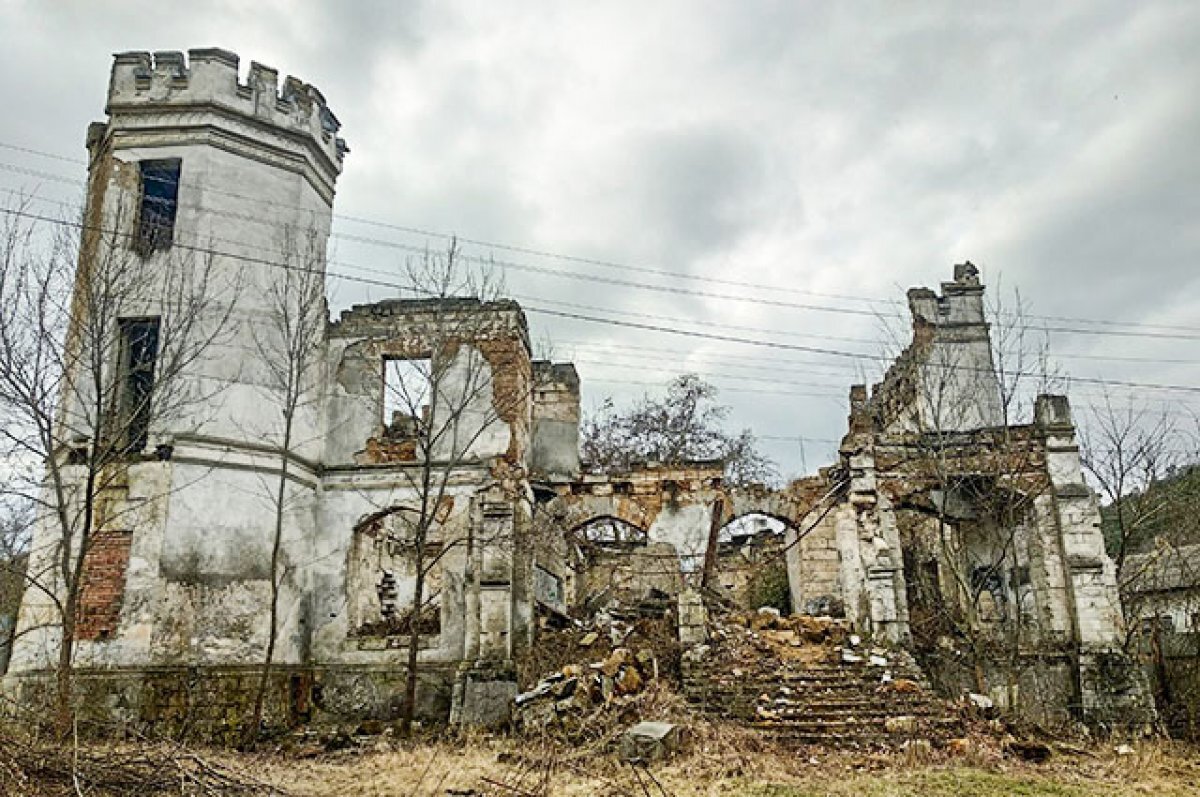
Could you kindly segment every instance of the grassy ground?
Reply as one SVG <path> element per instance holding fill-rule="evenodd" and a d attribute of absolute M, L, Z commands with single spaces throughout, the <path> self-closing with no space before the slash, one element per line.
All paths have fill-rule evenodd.
<path fill-rule="evenodd" d="M 688 743 L 669 761 L 643 769 L 621 764 L 611 751 L 622 726 L 574 744 L 505 737 L 480 736 L 450 740 L 399 743 L 387 736 L 359 737 L 353 748 L 332 753 L 311 742 L 269 752 L 240 753 L 224 749 L 199 749 L 170 743 L 60 744 L 0 731 L 0 796 L 7 797 L 147 797 L 154 794 L 187 797 L 360 797 L 402 795 L 409 797 L 724 797 L 908 797 L 1046 795 L 1069 797 L 1200 795 L 1200 747 L 1160 742 L 1140 742 L 1120 753 L 1112 744 L 1086 748 L 1050 742 L 1050 758 L 1036 765 L 1008 753 L 1012 738 L 978 732 L 936 750 L 927 744 L 892 753 L 854 753 L 812 749 L 801 752 L 776 748 L 766 736 L 738 726 L 712 724 L 696 719 Z"/>
<path fill-rule="evenodd" d="M 391 752 L 344 753 L 309 760 L 269 759 L 260 762 L 259 775 L 294 795 L 408 795 L 415 797 L 452 794 L 499 795 L 608 795 L 698 797 L 745 795 L 755 797 L 940 797 L 944 795 L 1044 795 L 1092 797 L 1103 795 L 1200 795 L 1200 750 L 1149 743 L 1124 756 L 1102 747 L 1084 755 L 1057 755 L 1041 765 L 1019 762 L 985 750 L 966 751 L 951 759 L 934 754 L 918 761 L 912 755 L 789 754 L 761 750 L 740 756 L 736 751 L 692 750 L 674 761 L 638 773 L 608 757 L 572 757 L 572 753 L 541 750 L 523 753 L 512 742 L 480 740 L 464 744 L 426 744 Z"/>

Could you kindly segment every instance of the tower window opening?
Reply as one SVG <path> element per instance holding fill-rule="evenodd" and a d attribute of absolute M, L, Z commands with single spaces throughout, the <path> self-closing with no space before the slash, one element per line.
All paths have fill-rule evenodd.
<path fill-rule="evenodd" d="M 118 437 L 123 441 L 123 447 L 126 452 L 135 453 L 142 451 L 146 446 L 151 415 L 151 399 L 153 390 L 155 366 L 158 352 L 160 321 L 156 318 L 124 320 L 120 321 L 121 341 L 119 415 Z"/>
<path fill-rule="evenodd" d="M 180 159 L 140 161 L 141 195 L 137 229 L 133 244 L 140 255 L 147 256 L 156 251 L 169 249 L 172 243 L 178 204 L 178 193 L 181 163 Z"/>

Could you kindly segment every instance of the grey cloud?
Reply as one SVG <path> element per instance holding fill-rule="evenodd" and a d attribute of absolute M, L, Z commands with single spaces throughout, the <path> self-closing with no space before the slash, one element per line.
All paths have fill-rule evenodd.
<path fill-rule="evenodd" d="M 630 143 L 631 158 L 630 173 L 638 180 L 637 189 L 620 198 L 635 209 L 635 223 L 642 227 L 642 236 L 654 239 L 657 256 L 670 255 L 686 262 L 691 258 L 729 245 L 750 228 L 762 211 L 762 198 L 766 190 L 763 157 L 754 139 L 744 133 L 718 129 L 657 131 Z"/>
<path fill-rule="evenodd" d="M 412 2 L 193 5 L 168 15 L 158 3 L 8 3 L 0 11 L 0 91 L 10 111 L 0 118 L 0 140 L 82 159 L 83 130 L 100 112 L 112 51 L 220 45 L 311 81 L 327 95 L 352 148 L 339 189 L 336 212 L 541 249 L 743 281 L 885 298 L 948 278 L 951 262 L 969 257 L 1020 290 L 1037 313 L 1198 325 L 1200 241 L 1194 222 L 1200 207 L 1200 110 L 1198 106 L 1200 7 L 1188 3 L 1107 1 L 1077 5 L 854 2 L 818 5 L 787 2 L 612 4 L 548 9 L 541 3 L 467 5 Z M 522 297 L 690 319 L 701 329 L 721 324 L 869 338 L 878 334 L 873 319 L 768 308 L 575 281 L 512 270 L 508 285 Z M 845 400 L 740 392 L 773 387 L 726 370 L 724 399 L 760 434 L 836 438 L 844 427 Z M 690 339 L 531 315 L 534 336 L 691 350 L 706 344 Z M 608 392 L 629 396 L 646 388 L 601 380 L 664 381 L 683 359 L 649 354 L 638 368 L 582 365 L 586 405 Z M 1057 336 L 1053 344 L 1065 352 L 1187 358 L 1172 341 Z M 1141 367 L 1117 362 L 1071 361 L 1073 374 L 1200 384 L 1195 367 Z M 481 247 L 470 252 L 547 267 L 654 283 L 656 277 Z M 399 250 L 337 243 L 338 258 L 386 270 L 404 255 Z M 437 239 L 341 221 L 337 230 L 437 248 Z M 78 176 L 82 168 L 2 153 L 1 160 Z M 728 345 L 725 354 L 794 360 L 802 356 Z M 772 443 L 790 470 L 800 468 L 795 444 Z M 362 299 L 362 286 L 344 285 L 334 299 L 342 304 Z M 810 469 L 824 460 L 808 450 Z"/>

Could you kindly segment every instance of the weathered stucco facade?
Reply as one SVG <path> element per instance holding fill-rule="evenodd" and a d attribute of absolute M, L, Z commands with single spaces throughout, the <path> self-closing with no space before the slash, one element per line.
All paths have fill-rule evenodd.
<path fill-rule="evenodd" d="M 284 472 L 276 672 L 269 700 L 272 719 L 281 723 L 314 717 L 391 719 L 398 711 L 409 643 L 416 633 L 423 715 L 469 723 L 503 722 L 515 689 L 514 662 L 534 642 L 536 614 L 663 605 L 704 585 L 722 600 L 743 600 L 750 574 L 782 561 L 795 611 L 843 616 L 863 630 L 897 642 L 974 651 L 973 665 L 941 673 L 948 688 L 988 689 L 1019 706 L 1035 701 L 1104 722 L 1145 697 L 1115 649 L 1122 622 L 1112 565 L 1103 551 L 1096 500 L 1083 480 L 1066 398 L 1041 396 L 1033 424 L 1013 426 L 1004 417 L 977 272 L 965 263 L 941 291 L 910 290 L 914 338 L 880 385 L 851 389 L 849 426 L 837 464 L 779 490 L 729 487 L 720 462 L 646 464 L 627 473 L 589 474 L 579 461 L 580 385 L 574 366 L 532 360 L 524 314 L 514 301 L 400 299 L 353 307 L 320 327 L 318 364 L 302 387 L 287 446 L 271 387 L 272 361 L 251 343 L 276 336 L 269 298 L 296 257 L 323 275 L 335 184 L 346 152 L 335 118 L 317 89 L 254 63 L 247 84 L 238 83 L 237 56 L 218 50 L 116 56 L 106 122 L 89 129 L 91 168 L 87 217 L 125 224 L 120 208 L 146 204 L 148 164 L 169 163 L 178 191 L 172 242 L 139 250 L 137 267 L 153 272 L 173 248 L 214 257 L 216 280 L 230 289 L 206 321 L 231 325 L 179 378 L 212 398 L 194 413 L 155 418 L 98 503 L 95 543 L 88 549 L 74 660 L 86 710 L 144 725 L 202 728 L 239 723 L 268 644 L 275 514 L 268 486 Z M 29 701 L 47 684 L 61 630 L 48 595 L 31 588 L 24 598 L 6 687 Z M 429 362 L 439 377 L 426 406 L 395 414 L 386 396 L 389 363 Z M 782 536 L 755 546 L 729 525 L 754 514 L 783 525 Z M 125 316 L 171 321 L 169 307 L 117 308 Z M 34 556 L 53 556 L 55 526 L 42 523 Z M 423 436 L 446 407 L 456 407 L 445 436 Z M 433 517 L 427 536 L 412 537 L 413 514 Z M 427 600 L 419 613 L 405 612 L 420 579 Z M 286 250 L 301 230 L 309 248 Z"/>

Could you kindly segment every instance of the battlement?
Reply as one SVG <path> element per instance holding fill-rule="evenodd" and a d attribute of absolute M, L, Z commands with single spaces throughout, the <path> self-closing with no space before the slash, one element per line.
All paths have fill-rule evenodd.
<path fill-rule="evenodd" d="M 208 105 L 256 119 L 293 132 L 307 134 L 338 170 L 348 149 L 344 140 L 336 135 L 341 126 L 317 88 L 291 76 L 286 77 L 280 88 L 278 70 L 251 62 L 246 84 L 240 83 L 238 77 L 239 56 L 228 51 L 215 48 L 189 50 L 187 56 L 177 51 L 144 52 L 140 51 L 117 53 L 114 58 L 109 88 L 107 113 L 114 114 L 152 107 L 190 107 Z"/>

